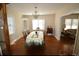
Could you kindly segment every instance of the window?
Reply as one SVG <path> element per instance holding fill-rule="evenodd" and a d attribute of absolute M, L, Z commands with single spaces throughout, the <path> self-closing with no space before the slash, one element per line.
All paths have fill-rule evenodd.
<path fill-rule="evenodd" d="M 78 25 L 78 19 L 65 19 L 65 30 L 70 29 L 77 29 Z"/>
<path fill-rule="evenodd" d="M 71 27 L 71 19 L 66 19 L 65 21 L 65 25 L 66 25 L 65 29 L 70 29 Z"/>
<path fill-rule="evenodd" d="M 72 29 L 77 29 L 78 25 L 78 19 L 73 19 L 72 25 Z"/>
<path fill-rule="evenodd" d="M 35 30 L 39 27 L 40 30 L 44 30 L 45 25 L 45 21 L 43 20 L 38 19 L 34 19 L 32 22 L 33 31 L 34 30 Z"/>
<path fill-rule="evenodd" d="M 8 17 L 8 22 L 9 34 L 13 34 L 14 32 L 14 22 L 12 17 Z"/>

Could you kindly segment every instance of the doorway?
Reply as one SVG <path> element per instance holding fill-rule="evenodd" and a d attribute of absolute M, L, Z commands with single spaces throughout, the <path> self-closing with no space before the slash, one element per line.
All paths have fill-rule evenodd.
<path fill-rule="evenodd" d="M 61 42 L 65 42 L 63 43 L 69 47 L 68 51 L 69 49 L 70 51 L 68 52 L 72 53 L 73 56 L 73 52 L 75 41 L 76 35 L 78 27 L 78 16 L 79 14 L 75 14 L 77 13 L 73 14 L 73 13 L 62 17 L 61 20 Z"/>

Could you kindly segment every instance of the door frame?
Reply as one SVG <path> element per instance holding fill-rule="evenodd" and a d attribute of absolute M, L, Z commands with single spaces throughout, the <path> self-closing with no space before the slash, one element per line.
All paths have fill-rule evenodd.
<path fill-rule="evenodd" d="M 6 3 L 2 3 L 1 2 L 0 7 L 2 14 L 3 27 L 3 33 L 4 39 L 5 43 L 4 41 L 6 48 L 6 50 L 5 48 L 7 55 L 11 55 L 10 43 L 9 34 L 8 26 L 7 19 L 7 14 Z"/>
<path fill-rule="evenodd" d="M 75 42 L 73 50 L 73 55 L 76 55 L 74 56 L 78 55 L 77 46 L 78 46 L 79 36 L 78 37 L 79 33 L 79 14 L 78 17 L 78 27 L 76 35 Z"/>
<path fill-rule="evenodd" d="M 79 34 L 79 12 L 77 16 L 78 20 L 78 27 L 76 33 L 74 44 L 73 49 L 72 55 L 77 55 L 78 54 L 76 50 L 77 42 L 79 38 L 78 36 Z M 61 18 L 67 15 L 74 14 L 75 14 L 75 10 L 74 12 L 65 14 L 60 18 L 63 19 Z M 61 24 L 61 26 L 62 26 L 62 25 Z"/>

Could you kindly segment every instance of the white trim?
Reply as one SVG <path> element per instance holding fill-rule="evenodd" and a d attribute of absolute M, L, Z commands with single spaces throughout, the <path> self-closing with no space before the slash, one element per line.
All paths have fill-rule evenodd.
<path fill-rule="evenodd" d="M 14 43 L 17 41 L 22 37 L 24 36 L 21 36 L 11 42 L 10 45 L 16 44 Z"/>
<path fill-rule="evenodd" d="M 73 9 L 72 11 L 62 15 L 61 17 L 66 16 L 72 14 L 79 13 L 79 9 L 75 9 L 75 12 Z"/>

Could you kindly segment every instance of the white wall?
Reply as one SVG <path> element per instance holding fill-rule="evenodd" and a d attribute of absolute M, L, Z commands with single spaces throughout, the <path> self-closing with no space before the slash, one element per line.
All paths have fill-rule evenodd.
<path fill-rule="evenodd" d="M 54 28 L 55 15 L 56 14 L 50 14 L 48 15 L 41 15 L 37 18 L 40 19 L 45 20 L 45 31 L 49 25 L 50 26 L 53 28 Z M 32 20 L 34 19 L 33 16 L 30 15 L 26 17 L 27 21 L 27 25 L 29 30 L 32 31 Z M 22 17 L 22 19 L 23 19 L 23 18 Z"/>
<path fill-rule="evenodd" d="M 19 13 L 15 11 L 11 8 L 7 6 L 7 17 L 12 17 L 14 21 L 15 26 L 14 24 L 15 28 L 14 26 L 15 32 L 16 33 L 11 34 L 10 37 L 10 43 L 13 44 L 14 42 L 15 41 L 21 37 L 22 37 L 22 33 L 20 32 L 23 30 L 19 29 L 22 27 L 22 22 L 20 21 L 20 17 Z"/>

